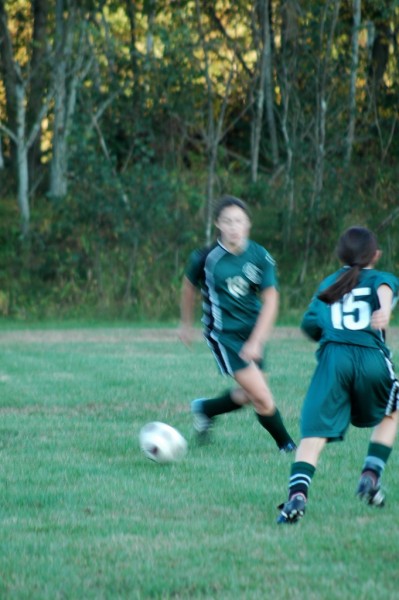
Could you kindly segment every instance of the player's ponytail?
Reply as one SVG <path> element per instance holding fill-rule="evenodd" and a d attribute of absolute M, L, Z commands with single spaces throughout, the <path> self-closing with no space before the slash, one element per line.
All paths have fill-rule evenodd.
<path fill-rule="evenodd" d="M 339 258 L 348 268 L 331 286 L 319 293 L 318 298 L 328 304 L 332 304 L 340 299 L 354 288 L 358 282 L 360 270 L 370 264 L 373 260 L 378 249 L 378 243 L 376 237 L 371 231 L 364 227 L 354 226 L 345 231 L 339 240 L 336 252 Z"/>
<path fill-rule="evenodd" d="M 360 265 L 354 265 L 347 269 L 339 278 L 339 279 L 326 289 L 318 294 L 318 298 L 327 304 L 332 304 L 336 302 L 346 294 L 350 292 L 355 286 L 358 280 L 360 269 Z"/>

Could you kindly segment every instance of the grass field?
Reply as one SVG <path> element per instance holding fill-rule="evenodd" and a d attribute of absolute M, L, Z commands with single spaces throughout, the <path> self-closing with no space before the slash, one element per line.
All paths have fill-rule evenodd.
<path fill-rule="evenodd" d="M 220 377 L 205 345 L 198 340 L 190 353 L 176 341 L 174 331 L 106 328 L 11 330 L 0 330 L 0 484 L 0 599 L 8 599 L 254 599 L 299 600 L 398 599 L 399 514 L 398 453 L 394 451 L 383 478 L 389 499 L 384 510 L 372 509 L 360 503 L 354 494 L 370 432 L 351 429 L 344 444 L 333 444 L 326 449 L 313 482 L 307 515 L 298 525 L 276 526 L 276 505 L 285 500 L 291 457 L 279 454 L 271 438 L 259 426 L 250 408 L 218 418 L 211 445 L 198 446 L 192 434 L 189 401 L 195 396 L 212 395 L 225 389 L 229 382 Z M 314 365 L 314 346 L 292 330 L 279 328 L 269 346 L 270 381 L 281 411 L 297 440 L 299 408 Z M 145 459 L 138 447 L 139 427 L 151 420 L 163 420 L 177 427 L 189 441 L 189 453 L 181 464 L 160 466 Z M 389 344 L 399 351 L 399 334 L 395 330 Z"/>

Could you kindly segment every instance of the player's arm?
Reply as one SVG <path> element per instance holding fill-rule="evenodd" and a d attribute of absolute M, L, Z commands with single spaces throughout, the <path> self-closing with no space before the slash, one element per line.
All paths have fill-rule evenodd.
<path fill-rule="evenodd" d="M 186 276 L 184 276 L 182 287 L 180 307 L 180 325 L 178 335 L 180 340 L 186 345 L 190 345 L 192 341 L 194 333 L 193 324 L 196 293 L 196 288 Z"/>
<path fill-rule="evenodd" d="M 300 327 L 303 332 L 310 338 L 315 341 L 319 341 L 321 337 L 322 332 L 322 328 L 320 327 L 318 314 L 316 306 L 316 303 L 319 302 L 316 298 L 314 298 L 305 313 L 302 319 Z"/>
<path fill-rule="evenodd" d="M 379 309 L 373 312 L 371 320 L 371 326 L 375 329 L 385 329 L 389 324 L 392 309 L 393 299 L 393 290 L 387 284 L 383 284 L 378 288 L 377 293 L 380 305 Z"/>
<path fill-rule="evenodd" d="M 268 287 L 261 292 L 262 307 L 257 320 L 250 336 L 247 342 L 243 346 L 240 353 L 241 358 L 249 362 L 263 358 L 264 345 L 269 338 L 271 334 L 272 329 L 277 317 L 279 305 L 279 291 L 274 287 Z"/>

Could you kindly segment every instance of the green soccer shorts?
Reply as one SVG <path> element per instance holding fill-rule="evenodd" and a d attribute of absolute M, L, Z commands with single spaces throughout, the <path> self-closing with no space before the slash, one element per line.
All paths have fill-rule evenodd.
<path fill-rule="evenodd" d="M 221 373 L 224 375 L 229 375 L 234 377 L 234 373 L 249 366 L 249 363 L 243 360 L 239 355 L 242 347 L 246 341 L 246 339 L 238 335 L 216 335 L 214 332 L 209 335 L 205 335 L 206 342 L 210 348 Z M 256 363 L 260 369 L 264 369 L 264 360 L 256 361 Z"/>
<path fill-rule="evenodd" d="M 372 427 L 380 423 L 384 417 L 396 411 L 399 406 L 399 384 L 396 378 L 391 361 L 381 350 L 359 346 L 334 343 L 328 343 L 318 352 L 318 363 L 305 398 L 301 415 L 301 437 L 321 437 L 330 440 L 342 440 L 350 423 L 357 427 Z"/>

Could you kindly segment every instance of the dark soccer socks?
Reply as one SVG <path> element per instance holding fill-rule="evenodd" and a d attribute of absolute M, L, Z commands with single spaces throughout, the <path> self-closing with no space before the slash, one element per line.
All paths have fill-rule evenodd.
<path fill-rule="evenodd" d="M 308 489 L 316 469 L 309 463 L 299 461 L 292 464 L 291 469 L 291 474 L 289 482 L 289 486 L 288 501 L 278 507 L 281 512 L 277 519 L 277 524 L 289 524 L 297 522 L 305 514 L 308 493 Z"/>
<path fill-rule="evenodd" d="M 278 409 L 277 408 L 273 415 L 262 415 L 255 413 L 259 422 L 268 432 L 276 442 L 280 450 L 286 452 L 290 452 L 296 449 L 296 446 L 286 429 Z"/>
<path fill-rule="evenodd" d="M 289 499 L 298 494 L 302 494 L 306 499 L 308 496 L 308 490 L 316 469 L 316 468 L 308 462 L 294 462 L 291 467 L 291 473 L 289 483 Z"/>
<path fill-rule="evenodd" d="M 202 411 L 207 417 L 212 418 L 218 415 L 228 413 L 242 408 L 242 406 L 237 404 L 232 400 L 230 390 L 228 390 L 222 395 L 216 398 L 202 400 Z"/>
<path fill-rule="evenodd" d="M 393 448 L 380 443 L 370 442 L 369 444 L 367 456 L 364 463 L 356 494 L 359 498 L 371 506 L 383 507 L 385 503 L 385 495 L 381 487 L 381 477 Z"/>
<path fill-rule="evenodd" d="M 362 474 L 366 471 L 371 471 L 375 473 L 378 478 L 380 478 L 384 470 L 386 464 L 393 448 L 379 443 L 371 442 L 369 444 L 367 456 L 363 465 Z"/>
<path fill-rule="evenodd" d="M 360 499 L 370 506 L 383 507 L 385 503 L 385 496 L 384 492 L 381 488 L 381 476 L 391 452 L 392 448 L 379 443 L 370 442 L 367 455 L 363 467 L 356 494 Z M 289 484 L 288 501 L 279 506 L 280 513 L 277 519 L 277 523 L 281 524 L 288 523 L 296 523 L 304 514 L 306 509 L 309 487 L 316 470 L 314 466 L 309 463 L 300 461 L 292 463 Z"/>

